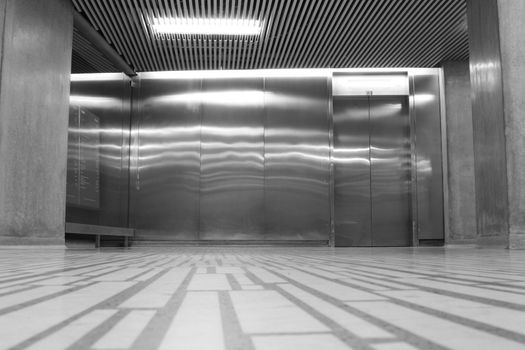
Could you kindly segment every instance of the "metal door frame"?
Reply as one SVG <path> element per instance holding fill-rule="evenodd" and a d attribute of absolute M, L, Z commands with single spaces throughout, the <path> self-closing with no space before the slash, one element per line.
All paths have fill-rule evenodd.
<path fill-rule="evenodd" d="M 335 247 L 335 185 L 334 162 L 333 156 L 334 146 L 333 133 L 334 135 L 333 109 L 334 98 L 333 93 L 333 77 L 334 73 L 368 73 L 375 74 L 379 73 L 390 74 L 406 74 L 408 82 L 408 114 L 409 134 L 411 158 L 410 167 L 409 217 L 411 224 L 412 246 L 419 246 L 418 233 L 417 190 L 417 168 L 415 114 L 416 109 L 414 96 L 415 94 L 413 73 L 409 70 L 381 69 L 373 69 L 365 71 L 358 69 L 347 69 L 345 70 L 333 70 L 327 77 L 327 81 L 329 88 L 329 111 L 328 115 L 329 121 L 329 137 L 330 171 L 330 191 L 329 198 L 331 199 L 330 206 L 330 224 L 329 247 Z M 371 95 L 368 95 L 369 105 Z"/>

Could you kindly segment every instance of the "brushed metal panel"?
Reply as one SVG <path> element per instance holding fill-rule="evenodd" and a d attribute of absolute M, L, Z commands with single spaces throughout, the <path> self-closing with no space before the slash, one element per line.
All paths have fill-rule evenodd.
<path fill-rule="evenodd" d="M 416 139 L 417 203 L 417 233 L 418 239 L 444 239 L 443 184 L 441 136 L 440 100 L 439 77 L 438 72 L 434 71 L 414 74 L 413 78 L 414 86 L 415 129 Z"/>
<path fill-rule="evenodd" d="M 326 77 L 266 77 L 265 82 L 266 97 L 265 102 L 266 113 L 264 153 L 265 157 L 265 206 L 266 238 L 274 240 L 328 240 L 330 229 L 329 172 L 329 161 L 328 90 Z"/>
<path fill-rule="evenodd" d="M 264 238 L 264 155 L 264 103 L 263 78 L 257 77 L 247 78 L 217 78 L 203 79 L 202 98 L 201 170 L 200 183 L 200 239 L 209 240 L 255 240 Z"/>
<path fill-rule="evenodd" d="M 335 205 L 335 246 L 372 246 L 371 221 L 371 209 L 370 148 L 369 97 L 334 97 L 333 103 L 334 137 L 334 148 L 333 152 L 335 191 L 334 197 Z"/>
<path fill-rule="evenodd" d="M 85 133 L 96 132 L 100 135 L 98 150 L 99 154 L 100 188 L 100 204 L 98 209 L 79 208 L 71 205 L 66 206 L 66 221 L 76 223 L 124 227 L 128 227 L 129 169 L 130 106 L 131 87 L 129 78 L 123 74 L 80 74 L 71 76 L 70 99 L 70 106 L 85 110 L 99 118 L 99 124 L 97 130 L 84 130 Z M 78 126 L 70 125 L 70 136 L 74 137 L 73 133 Z M 68 152 L 69 156 L 73 156 L 73 152 Z M 94 143 L 91 147 L 97 147 Z"/>
<path fill-rule="evenodd" d="M 409 92 L 409 88 L 407 76 L 405 73 L 377 73 L 367 72 L 365 73 L 355 73 L 351 74 L 345 73 L 333 73 L 333 96 L 367 96 L 371 94 L 375 96 L 380 95 L 386 95 L 390 96 L 395 95 L 407 96 Z"/>
<path fill-rule="evenodd" d="M 201 81 L 197 79 L 173 80 L 151 79 L 143 76 L 140 81 L 140 111 L 138 127 L 138 147 L 136 176 L 138 180 L 134 187 L 134 217 L 137 238 L 149 240 L 192 240 L 198 238 L 199 224 L 199 197 L 201 106 L 200 99 Z"/>
<path fill-rule="evenodd" d="M 370 126 L 371 198 L 371 220 L 372 246 L 409 246 L 412 240 L 410 210 L 410 139 L 408 109 L 408 96 L 402 96 L 380 97 L 374 96 L 369 98 L 370 106 Z"/>
<path fill-rule="evenodd" d="M 67 189 L 66 205 L 73 207 L 96 210 L 100 209 L 100 172 L 99 161 L 100 137 L 99 118 L 87 110 L 77 106 L 71 106 L 70 109 L 68 135 Z"/>

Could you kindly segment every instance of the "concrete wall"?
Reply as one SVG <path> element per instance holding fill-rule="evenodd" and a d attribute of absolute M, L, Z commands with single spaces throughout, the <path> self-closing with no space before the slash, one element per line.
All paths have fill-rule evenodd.
<path fill-rule="evenodd" d="M 473 133 L 469 64 L 468 60 L 460 62 L 446 62 L 442 64 L 444 70 L 447 126 L 448 176 L 449 191 L 448 196 L 448 234 L 445 238 L 446 244 L 476 243 L 476 202 L 474 168 Z"/>
<path fill-rule="evenodd" d="M 509 247 L 514 248 L 525 248 L 525 38 L 525 0 L 498 0 L 500 47 L 503 79 L 506 146 L 507 154 L 507 169 L 509 212 Z"/>
<path fill-rule="evenodd" d="M 476 191 L 477 244 L 481 246 L 508 246 L 508 220 L 509 210 L 508 199 L 505 121 L 503 99 L 503 84 L 499 38 L 499 28 L 497 0 L 467 0 L 467 11 L 469 24 L 470 70 L 472 93 L 473 132 L 474 150 L 474 160 Z"/>
<path fill-rule="evenodd" d="M 1 35 L 3 43 L 0 84 L 0 244 L 64 244 L 64 222 L 69 85 L 73 24 L 71 3 L 67 0 L 2 0 L 0 9 L 5 6 L 5 19 Z"/>
<path fill-rule="evenodd" d="M 525 2 L 521 0 L 467 0 L 467 10 L 469 25 L 470 47 L 470 64 L 472 96 L 476 190 L 477 244 L 482 246 L 487 245 L 496 245 L 513 248 L 525 248 L 525 47 L 523 39 L 525 35 Z"/>

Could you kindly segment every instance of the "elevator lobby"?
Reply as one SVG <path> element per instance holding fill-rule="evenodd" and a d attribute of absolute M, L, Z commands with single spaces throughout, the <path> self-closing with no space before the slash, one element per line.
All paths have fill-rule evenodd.
<path fill-rule="evenodd" d="M 521 0 L 176 0 L 0 0 L 0 350 L 72 349 L 301 350 L 525 349 L 525 58 L 525 2 Z"/>

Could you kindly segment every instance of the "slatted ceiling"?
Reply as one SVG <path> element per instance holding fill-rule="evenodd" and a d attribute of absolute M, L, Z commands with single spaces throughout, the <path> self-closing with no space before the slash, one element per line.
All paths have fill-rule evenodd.
<path fill-rule="evenodd" d="M 86 39 L 75 29 L 73 33 L 72 73 L 110 72 L 114 72 L 118 70 L 111 62 Z"/>
<path fill-rule="evenodd" d="M 466 0 L 203 0 L 72 0 L 75 7 L 136 71 L 296 68 L 409 67 L 432 67 L 445 60 L 468 60 L 468 35 L 466 25 Z M 262 30 L 259 36 L 195 35 L 178 35 L 170 39 L 162 40 L 156 37 L 148 22 L 151 17 L 195 17 L 248 18 L 262 20 Z M 87 70 L 91 65 L 93 70 L 104 72 L 116 69 L 103 58 L 95 57 L 92 46 L 86 44 L 79 35 L 74 35 L 74 50 L 73 71 Z"/>

